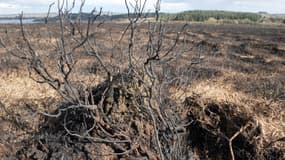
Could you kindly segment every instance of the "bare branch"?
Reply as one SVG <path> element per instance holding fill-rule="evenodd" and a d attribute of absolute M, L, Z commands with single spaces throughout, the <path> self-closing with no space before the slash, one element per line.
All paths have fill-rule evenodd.
<path fill-rule="evenodd" d="M 47 16 L 45 18 L 45 24 L 49 23 L 48 22 L 48 20 L 52 6 L 56 3 L 54 2 L 50 4 L 49 7 L 47 14 Z"/>

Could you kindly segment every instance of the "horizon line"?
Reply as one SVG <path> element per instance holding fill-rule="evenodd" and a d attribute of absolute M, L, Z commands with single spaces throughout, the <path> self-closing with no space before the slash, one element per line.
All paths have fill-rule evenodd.
<path fill-rule="evenodd" d="M 280 15 L 285 14 L 285 12 L 283 13 L 273 13 L 265 11 L 252 12 L 248 11 L 244 11 L 228 10 L 212 9 L 214 10 L 202 9 L 194 9 L 190 10 L 185 10 L 177 12 L 161 12 L 159 13 L 174 14 L 181 13 L 189 11 L 222 11 L 231 12 L 246 13 L 250 13 L 263 14 Z M 23 12 L 24 15 L 31 15 L 35 16 L 36 14 L 41 15 L 45 15 L 48 13 L 44 12 Z M 102 13 L 115 15 L 126 14 L 128 13 L 126 12 L 118 12 L 106 11 L 102 11 Z M 4 14 L 0 14 L 0 18 L 4 16 L 17 16 L 21 14 L 21 12 L 17 13 L 12 13 Z M 50 14 L 54 14 L 52 15 L 58 14 L 58 12 L 50 12 Z M 91 13 L 90 12 L 84 12 L 81 13 Z M 73 13 L 79 13 L 77 12 L 70 12 Z M 154 12 L 150 12 L 148 13 L 152 13 Z M 143 12 L 146 13 L 148 12 Z"/>

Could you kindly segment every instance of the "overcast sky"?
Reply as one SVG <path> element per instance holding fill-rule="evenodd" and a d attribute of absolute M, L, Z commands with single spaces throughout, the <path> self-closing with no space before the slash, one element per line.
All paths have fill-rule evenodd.
<path fill-rule="evenodd" d="M 166 12 L 178 12 L 188 10 L 224 10 L 239 11 L 252 12 L 265 11 L 271 13 L 285 13 L 285 0 L 162 0 L 161 11 Z M 57 0 L 0 0 L 0 14 L 17 14 L 23 11 L 26 13 L 44 13 L 48 10 L 48 5 Z M 100 8 L 102 6 L 104 11 L 109 11 L 122 13 L 126 11 L 124 3 L 124 0 L 86 0 L 85 11 L 89 11 L 94 7 Z M 154 5 L 156 0 L 147 0 L 147 8 L 152 9 Z M 80 0 L 76 1 L 80 4 Z M 134 1 L 130 0 L 128 1 Z"/>

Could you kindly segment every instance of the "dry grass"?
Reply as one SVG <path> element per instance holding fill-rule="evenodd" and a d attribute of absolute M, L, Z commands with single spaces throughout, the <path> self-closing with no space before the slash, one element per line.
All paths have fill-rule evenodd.
<path fill-rule="evenodd" d="M 235 109 L 240 113 L 244 113 L 249 114 L 254 117 L 261 126 L 263 135 L 265 142 L 263 143 L 269 143 L 280 138 L 284 137 L 285 133 L 285 114 L 283 104 L 285 103 L 277 102 L 272 103 L 268 107 L 268 101 L 264 99 L 255 97 L 241 92 L 235 91 L 230 85 L 226 85 L 221 82 L 206 81 L 198 83 L 195 83 L 185 91 L 186 90 L 181 90 L 171 89 L 172 97 L 174 99 L 182 102 L 188 97 L 199 97 L 199 102 L 205 104 L 209 103 L 226 104 L 233 104 L 238 107 Z M 277 145 L 281 148 L 285 147 L 285 143 L 278 143 Z"/>
<path fill-rule="evenodd" d="M 26 76 L 22 77 L 20 77 L 16 76 L 12 74 L 8 77 L 2 77 L 0 81 L 1 86 L 0 87 L 1 92 L 0 94 L 0 98 L 3 103 L 8 104 L 6 105 L 11 104 L 11 102 L 28 99 L 43 99 L 49 97 L 55 97 L 57 96 L 55 91 L 50 88 L 49 86 L 45 85 L 38 84 Z"/>
<path fill-rule="evenodd" d="M 192 49 L 182 53 L 176 67 L 182 70 L 187 66 L 189 62 L 195 60 L 198 56 L 202 57 L 200 64 L 196 65 L 189 76 L 193 76 L 191 83 L 186 86 L 173 85 L 170 89 L 171 98 L 178 103 L 183 103 L 187 97 L 198 96 L 201 103 L 208 103 L 213 102 L 219 104 L 235 104 L 237 113 L 244 113 L 252 116 L 261 126 L 264 145 L 280 138 L 285 137 L 285 105 L 284 96 L 280 98 L 275 99 L 275 94 L 280 93 L 285 94 L 285 69 L 284 65 L 285 61 L 284 53 L 285 39 L 276 40 L 277 37 L 282 38 L 276 31 L 281 32 L 285 34 L 285 29 L 276 28 L 258 28 L 246 26 L 226 26 L 196 24 L 189 29 L 186 45 L 180 46 L 182 50 L 188 47 Z M 0 64 L 0 101 L 10 108 L 14 107 L 15 102 L 49 98 L 59 98 L 56 92 L 46 85 L 38 84 L 30 79 L 23 64 L 19 63 L 13 58 L 13 62 L 8 64 L 16 69 L 12 70 Z M 103 76 L 98 74 L 90 73 L 92 66 L 98 67 L 98 73 L 100 73 L 100 69 L 90 57 L 82 56 L 78 56 L 78 61 L 75 72 L 72 76 L 74 83 L 83 83 L 89 86 L 95 86 L 104 80 Z M 109 24 L 99 31 L 103 33 L 111 31 L 115 40 L 119 39 L 124 23 L 121 22 L 113 24 Z M 49 41 L 42 37 L 35 37 L 34 41 L 39 43 L 39 49 L 42 55 L 46 55 L 51 48 L 44 48 L 46 43 L 55 43 L 55 41 Z M 110 37 L 101 34 L 99 38 L 105 43 L 102 47 L 109 48 L 114 47 L 110 42 Z M 110 50 L 106 49 L 104 53 L 105 55 L 105 61 L 110 61 Z M 0 60 L 7 56 L 7 53 L 0 47 Z M 177 30 L 181 24 L 168 24 L 173 31 Z M 279 148 L 285 148 L 285 142 L 278 142 L 273 145 Z M 272 51 L 274 45 L 278 45 L 278 54 Z M 118 66 L 124 68 L 125 64 L 119 62 L 113 64 Z M 262 45 L 275 43 L 266 48 L 262 48 Z M 18 34 L 11 31 L 11 36 L 15 38 Z M 138 36 L 139 41 L 147 41 L 139 36 Z M 111 60 L 116 61 L 116 53 L 121 51 L 114 52 L 115 57 Z M 51 66 L 54 62 L 47 61 L 46 63 Z M 141 28 L 140 34 L 144 34 L 144 28 Z M 1 31 L 8 26 L 0 26 Z M 0 142 L 0 155 L 3 147 Z M 198 47 L 202 45 L 202 49 Z M 213 50 L 217 47 L 217 51 Z M 46 58 L 48 61 L 48 54 Z"/>

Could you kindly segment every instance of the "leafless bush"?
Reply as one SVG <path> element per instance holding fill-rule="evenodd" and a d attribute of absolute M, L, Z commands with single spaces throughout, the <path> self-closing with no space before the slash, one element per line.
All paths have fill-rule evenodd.
<path fill-rule="evenodd" d="M 67 2 L 59 0 L 57 4 L 58 14 L 56 23 L 49 23 L 49 11 L 55 4 L 51 4 L 41 34 L 46 34 L 49 43 L 45 44 L 52 48 L 49 53 L 42 54 L 37 40 L 30 38 L 33 33 L 27 31 L 22 21 L 23 12 L 20 16 L 20 24 L 21 42 L 8 41 L 9 46 L 12 42 L 14 50 L 9 48 L 2 38 L 1 42 L 9 53 L 28 63 L 29 77 L 38 83 L 48 84 L 64 99 L 64 105 L 53 111 L 41 111 L 37 109 L 32 109 L 35 113 L 39 113 L 44 116 L 44 123 L 40 128 L 40 132 L 44 132 L 49 134 L 35 141 L 41 146 L 43 152 L 53 152 L 43 146 L 56 136 L 68 144 L 67 137 L 82 143 L 86 142 L 106 145 L 112 148 L 113 152 L 101 155 L 96 151 L 87 151 L 82 148 L 82 152 L 87 153 L 86 157 L 94 156 L 94 152 L 101 156 L 138 157 L 165 159 L 181 158 L 186 151 L 181 139 L 185 129 L 179 118 L 171 108 L 170 100 L 167 91 L 173 80 L 178 79 L 186 85 L 188 82 L 182 80 L 186 77 L 173 76 L 164 70 L 164 64 L 172 64 L 179 52 L 176 48 L 187 25 L 182 26 L 181 31 L 174 35 L 174 39 L 165 39 L 165 26 L 159 17 L 160 5 L 160 0 L 155 5 L 155 20 L 146 19 L 145 12 L 146 0 L 140 1 L 136 0 L 132 1 L 124 0 L 128 13 L 128 24 L 124 30 L 118 42 L 123 45 L 116 46 L 112 42 L 111 51 L 117 50 L 123 66 L 115 66 L 111 61 L 107 61 L 102 49 L 103 45 L 98 38 L 98 31 L 103 22 L 96 19 L 102 15 L 102 10 L 92 10 L 87 21 L 81 20 L 82 11 L 85 1 L 81 1 L 79 12 L 74 19 L 72 12 L 75 7 L 75 0 L 70 7 Z M 74 82 L 74 71 L 76 67 L 77 59 L 80 54 L 85 54 L 95 60 L 97 65 L 102 68 L 101 72 L 93 72 L 90 74 L 99 74 L 105 80 L 97 86 L 86 86 L 82 83 L 83 87 Z M 145 39 L 141 45 L 137 36 L 139 25 L 147 25 Z M 68 157 L 68 153 L 64 152 L 61 158 Z M 51 59 L 45 57 L 49 55 Z M 49 157 L 53 153 L 48 153 Z"/>

